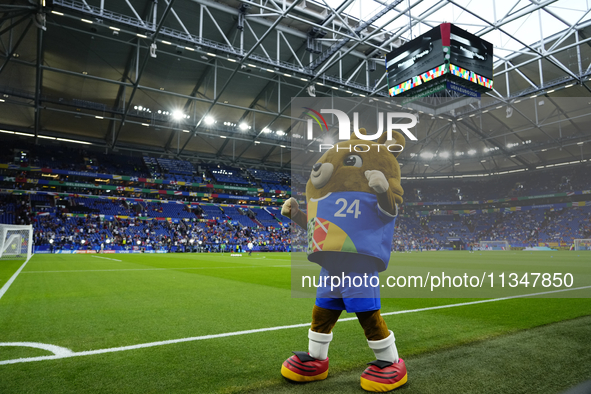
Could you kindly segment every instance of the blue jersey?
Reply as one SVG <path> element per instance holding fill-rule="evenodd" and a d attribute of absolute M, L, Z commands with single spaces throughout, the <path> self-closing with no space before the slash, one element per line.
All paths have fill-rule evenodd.
<path fill-rule="evenodd" d="M 378 263 L 379 271 L 386 270 L 390 258 L 396 215 L 392 215 L 384 210 L 378 205 L 377 196 L 371 193 L 350 191 L 330 193 L 319 199 L 310 199 L 307 206 L 308 242 L 308 259 L 321 265 L 328 252 L 337 252 L 356 253 L 362 255 L 369 256 Z"/>

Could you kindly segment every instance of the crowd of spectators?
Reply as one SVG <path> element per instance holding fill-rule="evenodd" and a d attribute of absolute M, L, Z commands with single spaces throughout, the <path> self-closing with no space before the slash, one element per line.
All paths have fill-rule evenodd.
<path fill-rule="evenodd" d="M 23 225 L 27 225 L 31 224 L 31 203 L 30 199 L 19 196 L 7 194 L 0 194 L 0 223 Z"/>
<path fill-rule="evenodd" d="M 173 204 L 137 205 L 143 208 L 138 208 L 125 202 L 92 199 L 77 197 L 70 198 L 75 204 L 67 208 L 61 205 L 64 201 L 46 196 L 0 194 L 0 222 L 12 224 L 33 224 L 35 246 L 47 246 L 50 250 L 99 249 L 117 248 L 124 250 L 140 249 L 174 251 L 221 251 L 223 244 L 225 250 L 246 250 L 245 245 L 252 243 L 256 250 L 290 250 L 293 241 L 295 249 L 304 250 L 307 244 L 307 236 L 304 230 L 292 225 L 283 217 L 283 223 L 276 220 L 271 212 L 280 216 L 278 210 L 269 211 L 217 206 L 202 206 L 192 211 L 183 205 Z M 472 244 L 482 241 L 508 241 L 512 246 L 522 247 L 548 243 L 570 245 L 576 238 L 591 238 L 591 207 L 575 207 L 558 210 L 544 208 L 522 211 L 460 215 L 401 216 L 397 219 L 392 250 L 399 251 L 426 249 L 440 249 L 449 246 L 450 239 L 459 239 L 466 244 Z M 167 216 L 163 212 L 174 213 L 173 207 L 188 217 L 163 219 Z M 98 215 L 107 211 L 114 215 L 106 219 Z M 260 221 L 254 215 L 257 210 Z"/>
<path fill-rule="evenodd" d="M 271 225 L 263 226 L 251 221 L 251 226 L 246 226 L 233 220 L 218 209 L 220 213 L 218 217 L 210 217 L 204 209 L 189 219 L 158 218 L 133 216 L 130 210 L 122 206 L 124 217 L 100 215 L 93 211 L 71 214 L 67 208 L 50 206 L 50 199 L 45 197 L 32 199 L 28 194 L 23 196 L 0 194 L 0 223 L 13 224 L 32 224 L 34 229 L 33 241 L 37 250 L 52 252 L 66 250 L 127 250 L 178 252 L 191 252 L 247 251 L 250 243 L 255 251 L 289 251 L 291 247 L 290 228 L 277 221 Z M 79 198 L 71 198 L 78 204 L 73 207 L 79 207 L 87 204 L 90 209 L 103 205 L 116 206 L 120 203 Z M 150 207 L 152 212 L 157 212 L 159 207 Z M 140 210 L 139 214 L 152 213 Z"/>
<path fill-rule="evenodd" d="M 67 198 L 66 204 L 49 196 L 0 194 L 0 223 L 34 224 L 36 245 L 49 245 L 53 248 L 148 248 L 152 250 L 191 250 L 214 251 L 243 249 L 245 244 L 253 243 L 257 248 L 287 250 L 294 239 L 296 245 L 308 243 L 305 231 L 284 226 L 288 220 L 281 219 L 275 207 L 266 210 L 216 206 L 208 208 L 174 204 L 91 199 L 83 196 Z M 589 207 L 573 208 L 556 211 L 545 209 L 464 215 L 441 215 L 434 211 L 427 216 L 409 205 L 406 215 L 398 217 L 392 250 L 437 249 L 445 247 L 453 237 L 468 243 L 483 241 L 508 240 L 513 246 L 525 246 L 540 243 L 571 243 L 573 239 L 591 237 Z M 212 164 L 195 165 L 185 161 L 109 155 L 64 147 L 51 151 L 32 145 L 26 147 L 26 155 L 6 146 L 0 147 L 0 162 L 18 162 L 23 166 L 28 165 L 85 172 L 93 172 L 143 177 L 152 176 L 173 180 L 180 176 L 201 181 L 212 181 L 230 185 L 263 188 L 268 194 L 293 188 L 294 194 L 302 196 L 307 178 L 305 174 L 228 167 Z M 521 173 L 472 179 L 408 180 L 403 181 L 406 202 L 480 201 L 498 198 L 526 196 L 591 189 L 591 181 L 588 176 L 589 165 L 578 165 L 545 170 L 541 172 Z M 173 184 L 147 184 L 142 187 L 187 191 L 196 191 L 193 187 Z M 41 172 L 21 172 L 11 188 L 25 188 L 20 178 L 43 179 Z M 129 197 L 151 197 L 117 190 L 113 194 Z M 104 190 L 88 188 L 81 192 L 100 195 Z M 222 190 L 226 194 L 245 195 L 243 190 Z M 67 175 L 56 175 L 53 180 L 72 181 Z M 164 197 L 195 201 L 199 198 Z M 83 214 L 72 217 L 65 213 Z M 128 216 L 124 220 L 115 216 Z M 35 190 L 38 186 L 26 185 Z M 208 192 L 217 192 L 209 187 Z"/>
<path fill-rule="evenodd" d="M 113 217 L 108 220 L 96 214 L 69 215 L 66 209 L 58 209 L 44 205 L 31 204 L 27 196 L 0 195 L 2 206 L 0 221 L 13 224 L 34 224 L 34 246 L 45 246 L 47 250 L 99 250 L 103 249 L 219 252 L 222 248 L 228 251 L 244 251 L 250 242 L 256 250 L 291 250 L 292 241 L 296 250 L 305 250 L 307 243 L 307 236 L 304 229 L 286 225 L 266 226 L 254 224 L 250 227 L 229 219 L 220 208 L 217 217 L 211 217 L 211 208 L 192 219 L 176 220 L 163 220 L 159 218 L 140 219 L 140 215 L 124 218 Z M 424 250 L 441 249 L 449 246 L 450 239 L 459 239 L 467 245 L 483 241 L 507 241 L 513 246 L 521 247 L 549 243 L 569 246 L 576 238 L 591 238 L 591 207 L 575 207 L 561 210 L 539 209 L 491 214 L 463 215 L 438 215 L 414 217 L 402 216 L 397 219 L 393 243 L 393 251 Z"/>

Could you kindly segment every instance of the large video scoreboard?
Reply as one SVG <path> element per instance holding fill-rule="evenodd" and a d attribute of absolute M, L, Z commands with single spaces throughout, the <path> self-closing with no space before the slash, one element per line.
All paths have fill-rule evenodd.
<path fill-rule="evenodd" d="M 450 23 L 444 23 L 437 27 L 394 50 L 386 56 L 386 64 L 389 92 L 391 96 L 408 96 L 450 88 L 457 90 L 454 86 L 464 87 L 466 92 L 480 92 L 492 90 L 493 84 L 493 45 L 486 41 Z"/>

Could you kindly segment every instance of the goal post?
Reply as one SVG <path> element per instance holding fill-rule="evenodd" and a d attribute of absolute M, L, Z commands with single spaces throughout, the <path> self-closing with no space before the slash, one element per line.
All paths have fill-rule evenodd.
<path fill-rule="evenodd" d="M 27 261 L 31 258 L 32 254 L 33 240 L 33 231 L 31 225 L 14 225 L 0 224 L 0 261 L 5 260 L 13 260 L 15 259 Z"/>
<path fill-rule="evenodd" d="M 574 250 L 579 251 L 591 251 L 591 239 L 575 239 L 574 242 Z"/>
<path fill-rule="evenodd" d="M 479 244 L 479 249 L 482 251 L 506 251 L 511 249 L 510 245 L 508 241 L 504 240 L 505 241 L 480 241 Z"/>
<path fill-rule="evenodd" d="M 5 279 L 0 277 L 0 297 L 1 299 L 8 289 L 25 266 L 32 256 L 33 244 L 33 229 L 31 225 L 14 225 L 0 224 L 0 269 L 3 266 L 11 271 L 13 266 L 16 271 L 5 283 Z"/>

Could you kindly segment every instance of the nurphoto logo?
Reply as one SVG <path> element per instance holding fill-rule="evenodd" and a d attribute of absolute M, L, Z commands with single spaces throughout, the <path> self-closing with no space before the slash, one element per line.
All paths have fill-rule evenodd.
<path fill-rule="evenodd" d="M 303 107 L 309 111 L 305 114 L 311 117 L 307 122 L 307 139 L 313 140 L 313 120 L 319 125 L 321 130 L 328 130 L 327 122 L 321 114 L 332 114 L 337 117 L 339 125 L 339 140 L 348 140 L 350 137 L 350 126 L 351 122 L 349 116 L 343 111 L 335 109 L 320 109 L 320 112 L 308 107 Z M 392 140 L 392 130 L 395 129 L 402 131 L 410 140 L 417 141 L 417 137 L 412 134 L 409 129 L 415 126 L 418 122 L 416 115 L 410 113 L 396 112 L 388 112 L 385 117 L 386 119 L 386 129 L 388 140 Z M 353 112 L 353 131 L 359 139 L 368 141 L 372 140 L 376 140 L 384 133 L 384 117 L 382 112 L 378 113 L 378 128 L 375 134 L 365 135 L 359 133 L 359 116 L 358 112 Z M 399 119 L 402 118 L 410 119 L 410 122 L 404 123 L 393 123 L 394 119 Z"/>
<path fill-rule="evenodd" d="M 378 112 L 378 126 L 375 133 L 364 135 L 359 132 L 359 112 L 353 112 L 353 132 L 357 139 L 365 141 L 376 141 L 384 132 L 384 122 L 388 141 L 392 140 L 392 130 L 400 130 L 409 139 L 413 141 L 417 141 L 417 137 L 408 130 L 419 123 L 415 114 L 400 112 L 386 112 L 385 117 L 383 112 Z M 351 121 L 348 115 L 343 111 L 335 109 L 320 109 L 320 112 L 309 107 L 302 107 L 308 111 L 304 114 L 310 117 L 307 121 L 307 139 L 310 140 L 314 139 L 313 134 L 314 121 L 319 126 L 321 131 L 328 132 L 328 126 L 326 121 L 322 114 L 332 114 L 337 117 L 339 130 L 338 137 L 339 140 L 348 140 L 351 136 Z M 399 152 L 404 148 L 398 144 L 391 144 L 386 146 L 390 152 Z M 354 147 L 355 151 L 360 152 L 364 152 L 370 150 L 369 145 L 365 144 L 361 144 Z M 320 151 L 333 148 L 333 144 L 320 144 Z M 410 122 L 398 123 L 394 121 L 407 118 Z M 399 147 L 399 150 L 391 150 L 390 147 Z M 379 151 L 379 144 L 370 144 L 377 146 Z"/>

